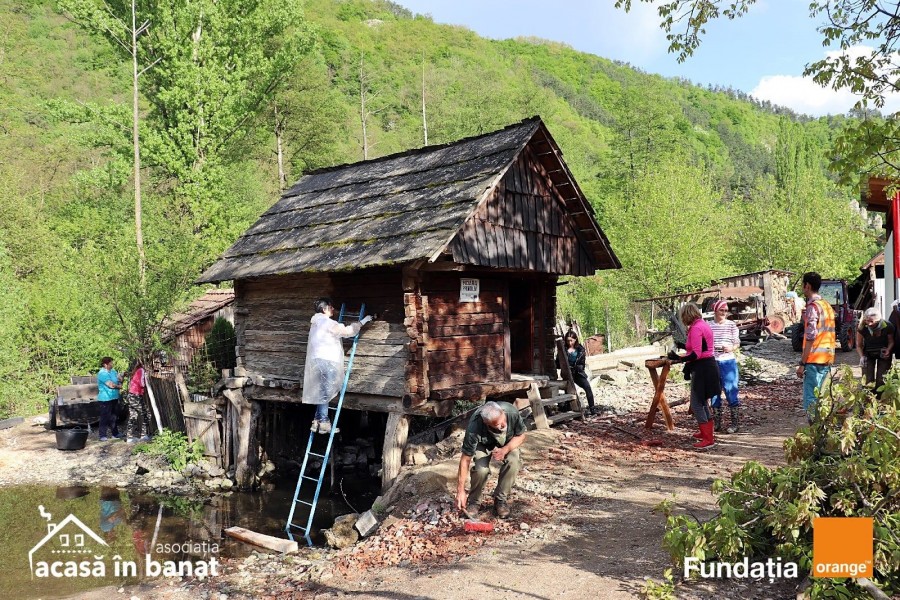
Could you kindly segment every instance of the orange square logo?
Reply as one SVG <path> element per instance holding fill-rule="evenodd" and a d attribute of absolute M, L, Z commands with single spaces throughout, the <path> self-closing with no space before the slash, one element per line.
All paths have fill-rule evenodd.
<path fill-rule="evenodd" d="M 812 577 L 831 578 L 848 577 L 853 578 L 873 576 L 873 519 L 869 517 L 821 517 L 813 519 L 813 564 Z"/>

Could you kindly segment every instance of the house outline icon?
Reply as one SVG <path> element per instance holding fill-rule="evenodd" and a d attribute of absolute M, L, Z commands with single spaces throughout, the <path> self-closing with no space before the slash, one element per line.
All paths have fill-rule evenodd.
<path fill-rule="evenodd" d="M 65 518 L 59 524 L 47 533 L 44 538 L 35 545 L 29 552 L 29 563 L 32 575 L 34 575 L 33 557 L 34 553 L 38 550 L 52 538 L 58 534 L 61 534 L 63 529 L 71 523 L 75 524 L 85 533 L 102 546 L 109 546 L 106 542 L 82 522 L 74 514 L 70 514 Z"/>

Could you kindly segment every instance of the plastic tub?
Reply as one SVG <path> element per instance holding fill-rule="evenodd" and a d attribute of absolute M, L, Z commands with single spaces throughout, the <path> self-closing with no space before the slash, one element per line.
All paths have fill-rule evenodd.
<path fill-rule="evenodd" d="M 59 429 L 55 430 L 57 447 L 60 450 L 79 450 L 84 448 L 88 437 L 88 430 L 84 429 L 75 428 L 71 429 Z"/>

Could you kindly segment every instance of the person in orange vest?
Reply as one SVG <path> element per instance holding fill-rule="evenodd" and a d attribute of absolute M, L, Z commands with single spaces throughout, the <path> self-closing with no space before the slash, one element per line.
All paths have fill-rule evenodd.
<path fill-rule="evenodd" d="M 816 390 L 820 390 L 830 371 L 835 358 L 836 341 L 835 326 L 835 315 L 831 305 L 818 294 L 822 279 L 818 273 L 806 272 L 802 279 L 803 293 L 807 301 L 803 316 L 804 332 L 802 356 L 797 369 L 797 376 L 803 379 L 803 406 L 807 413 L 808 420 L 812 424 L 816 408 Z"/>

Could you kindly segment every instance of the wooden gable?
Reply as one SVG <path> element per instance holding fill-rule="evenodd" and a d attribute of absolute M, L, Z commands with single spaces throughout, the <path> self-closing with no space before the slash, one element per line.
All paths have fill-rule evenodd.
<path fill-rule="evenodd" d="M 504 268 L 564 275 L 592 275 L 597 267 L 593 255 L 586 246 L 583 235 L 541 162 L 537 158 L 534 148 L 529 143 L 510 167 L 491 195 L 466 222 L 448 247 L 454 262 L 497 268 Z"/>

